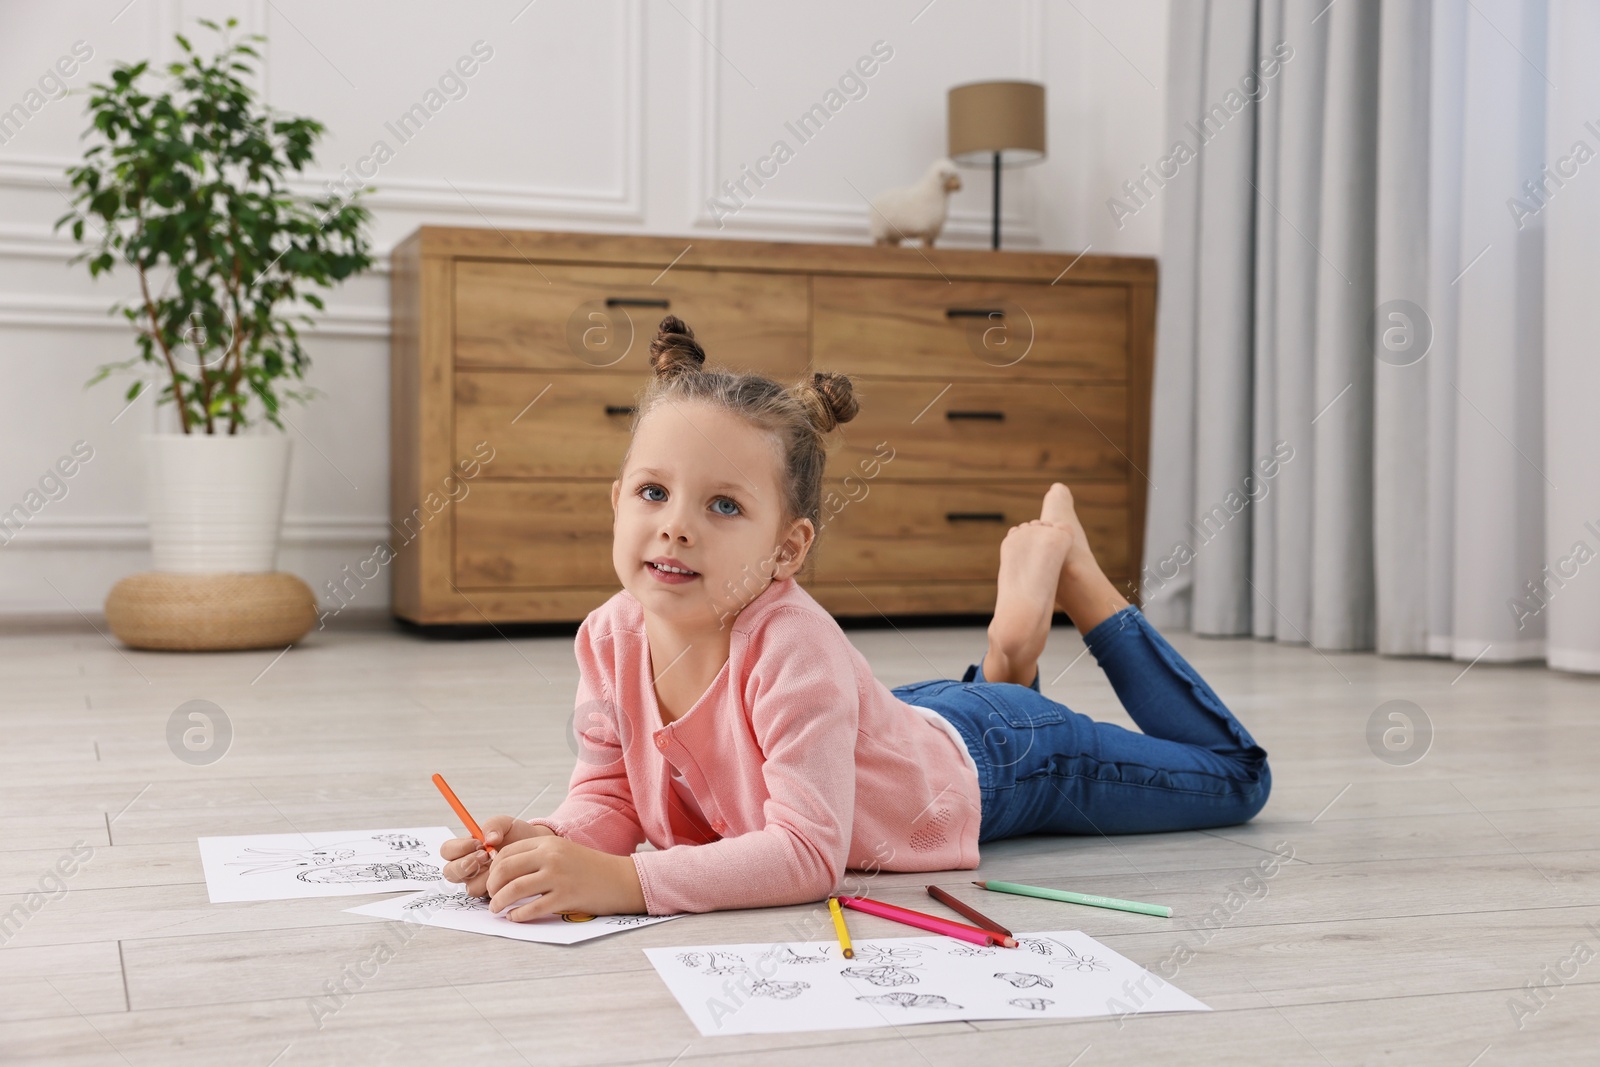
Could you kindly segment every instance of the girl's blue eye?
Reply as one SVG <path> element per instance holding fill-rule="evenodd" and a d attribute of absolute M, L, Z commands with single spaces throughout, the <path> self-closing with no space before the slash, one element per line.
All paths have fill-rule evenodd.
<path fill-rule="evenodd" d="M 650 502 L 663 502 L 666 491 L 660 486 L 653 483 L 649 483 L 640 487 L 636 492 Z M 733 507 L 732 511 L 717 510 L 717 513 L 726 517 L 731 517 L 742 513 L 742 508 L 730 498 L 720 497 L 714 501 L 714 506 L 725 502 Z M 664 496 L 658 498 L 645 495 L 652 490 L 660 491 Z"/>

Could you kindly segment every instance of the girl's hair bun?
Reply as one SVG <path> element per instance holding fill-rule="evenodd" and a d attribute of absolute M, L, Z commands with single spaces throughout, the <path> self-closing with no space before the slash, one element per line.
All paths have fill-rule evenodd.
<path fill-rule="evenodd" d="M 693 332 L 678 316 L 668 315 L 661 320 L 657 334 L 650 344 L 650 363 L 657 377 L 663 379 L 670 379 L 687 372 L 698 370 L 705 364 L 706 356 L 703 348 L 694 338 Z"/>
<path fill-rule="evenodd" d="M 853 394 L 853 383 L 847 375 L 828 372 L 815 372 L 808 383 L 801 385 L 797 392 L 819 434 L 826 434 L 837 426 L 853 419 L 859 411 L 859 403 Z"/>

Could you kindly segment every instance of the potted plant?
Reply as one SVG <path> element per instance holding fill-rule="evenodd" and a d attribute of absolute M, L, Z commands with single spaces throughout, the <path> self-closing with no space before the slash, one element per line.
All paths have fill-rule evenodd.
<path fill-rule="evenodd" d="M 222 25 L 199 21 L 222 38 L 213 57 L 200 57 L 181 33 L 175 36 L 184 58 L 167 66 L 168 87 L 147 91 L 148 62 L 116 65 L 108 81 L 89 86 L 90 146 L 81 164 L 68 169 L 74 209 L 55 222 L 88 246 L 73 262 L 87 260 L 91 278 L 127 267 L 137 280 L 137 295 L 112 307 L 136 329 L 137 356 L 100 367 L 91 385 L 118 371 L 155 371 L 131 383 L 128 401 L 159 382 L 158 403 L 174 406 L 180 433 L 148 435 L 146 451 L 152 546 L 157 571 L 188 574 L 274 571 L 290 445 L 280 416 L 282 402 L 308 400 L 316 391 L 299 386 L 309 365 L 295 323 L 312 324 L 302 305 L 325 307 L 311 286 L 328 287 L 371 267 L 365 227 L 371 215 L 355 196 L 314 198 L 291 193 L 287 181 L 306 167 L 324 127 L 313 119 L 280 114 L 260 103 L 240 75 L 250 75 L 259 34 L 232 41 L 236 18 Z M 245 432 L 266 421 L 277 431 Z"/>

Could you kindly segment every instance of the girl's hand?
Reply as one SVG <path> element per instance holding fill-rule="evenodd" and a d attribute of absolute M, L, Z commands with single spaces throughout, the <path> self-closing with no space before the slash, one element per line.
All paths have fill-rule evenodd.
<path fill-rule="evenodd" d="M 448 861 L 441 872 L 446 880 L 455 883 L 465 883 L 466 892 L 473 896 L 488 896 L 485 885 L 493 858 L 474 837 L 452 838 L 441 845 L 440 856 Z M 520 819 L 499 815 L 486 820 L 480 825 L 488 844 L 501 848 L 511 843 L 543 836 L 556 836 L 553 830 L 544 825 L 532 825 Z"/>
<path fill-rule="evenodd" d="M 631 856 L 615 856 L 553 835 L 517 841 L 500 849 L 487 877 L 487 890 L 492 893 L 489 910 L 497 913 L 519 900 L 539 894 L 538 898 L 504 912 L 513 921 L 526 922 L 549 915 L 576 912 L 592 915 L 645 913 L 647 907 Z"/>

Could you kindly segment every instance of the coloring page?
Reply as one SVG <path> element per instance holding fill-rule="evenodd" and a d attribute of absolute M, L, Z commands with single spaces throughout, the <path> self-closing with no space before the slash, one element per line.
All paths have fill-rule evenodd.
<path fill-rule="evenodd" d="M 441 888 L 402 897 L 396 897 L 346 910 L 351 913 L 423 924 L 467 932 L 556 944 L 571 944 L 622 931 L 667 921 L 681 916 L 620 915 L 594 916 L 576 914 L 549 916 L 529 922 L 518 922 L 489 910 L 487 898 L 470 896 L 463 890 L 445 883 Z"/>
<path fill-rule="evenodd" d="M 428 827 L 198 838 L 209 898 L 212 903 L 356 895 L 425 889 L 444 884 L 439 849 L 444 841 L 461 835 L 444 827 Z"/>
<path fill-rule="evenodd" d="M 1207 1006 L 1077 930 L 1017 935 L 1019 948 L 985 947 L 939 936 L 853 941 L 854 959 L 844 959 L 837 941 L 777 945 L 745 944 L 643 950 L 703 1036 L 880 1027 L 949 1020 L 1087 1017 L 1153 1012 L 1210 1010 Z"/>

